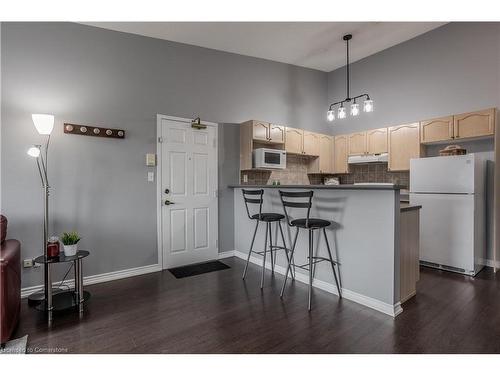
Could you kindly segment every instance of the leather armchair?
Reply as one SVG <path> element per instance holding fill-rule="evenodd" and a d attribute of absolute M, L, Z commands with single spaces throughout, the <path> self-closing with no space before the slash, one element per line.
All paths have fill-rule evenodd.
<path fill-rule="evenodd" d="M 21 267 L 20 242 L 13 239 L 5 240 L 7 231 L 7 220 L 4 215 L 0 215 L 1 248 L 0 249 L 0 343 L 3 344 L 8 341 L 15 329 L 19 320 L 21 301 Z"/>

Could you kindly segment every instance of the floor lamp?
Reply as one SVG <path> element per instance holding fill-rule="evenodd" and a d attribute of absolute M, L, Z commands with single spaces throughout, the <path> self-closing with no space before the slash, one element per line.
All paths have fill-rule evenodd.
<path fill-rule="evenodd" d="M 42 186 L 44 198 L 44 208 L 43 251 L 45 257 L 47 257 L 47 247 L 49 231 L 49 192 L 50 188 L 49 184 L 47 171 L 48 165 L 48 151 L 50 139 L 50 135 L 54 126 L 54 116 L 46 114 L 33 114 L 32 119 L 35 127 L 40 135 L 46 136 L 46 140 L 45 145 L 33 145 L 26 153 L 35 159 L 38 169 Z M 52 283 L 50 272 L 47 271 L 49 266 L 46 262 L 44 265 L 44 290 L 31 294 L 28 298 L 29 302 L 37 304 L 45 301 L 45 306 L 47 311 L 51 311 L 53 307 L 52 300 L 52 293 L 49 293 L 48 285 Z"/>

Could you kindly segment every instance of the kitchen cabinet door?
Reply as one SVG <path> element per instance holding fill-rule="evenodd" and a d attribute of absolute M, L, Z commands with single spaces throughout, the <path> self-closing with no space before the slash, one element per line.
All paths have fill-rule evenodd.
<path fill-rule="evenodd" d="M 267 142 L 269 137 L 269 126 L 270 124 L 266 122 L 257 121 L 253 121 L 253 140 L 262 141 L 263 141 Z"/>
<path fill-rule="evenodd" d="M 278 144 L 283 144 L 285 141 L 285 127 L 283 126 L 278 125 L 274 124 L 269 124 L 269 140 L 271 143 Z"/>
<path fill-rule="evenodd" d="M 366 132 L 367 145 L 366 150 L 368 154 L 380 154 L 388 152 L 387 128 L 382 128 L 378 129 L 371 130 Z"/>
<path fill-rule="evenodd" d="M 343 173 L 348 173 L 348 165 L 347 161 L 348 157 L 348 135 L 340 135 L 334 137 L 334 143 L 333 147 L 334 157 L 334 173 L 342 174 Z"/>
<path fill-rule="evenodd" d="M 333 137 L 326 135 L 320 135 L 319 140 L 319 145 L 320 143 L 319 150 L 319 173 L 333 173 Z"/>
<path fill-rule="evenodd" d="M 305 155 L 312 156 L 319 156 L 320 135 L 319 134 L 307 131 L 304 131 L 303 140 L 303 152 Z"/>
<path fill-rule="evenodd" d="M 285 149 L 287 153 L 294 154 L 303 154 L 303 136 L 304 132 L 302 129 L 298 129 L 287 127 L 285 135 Z"/>
<path fill-rule="evenodd" d="M 495 131 L 495 108 L 484 110 L 483 111 L 471 112 L 453 116 L 454 120 L 454 135 L 455 139 L 488 136 L 493 135 Z"/>
<path fill-rule="evenodd" d="M 364 155 L 366 152 L 366 132 L 360 132 L 358 133 L 354 133 L 349 135 L 348 138 L 348 151 L 349 155 Z"/>
<path fill-rule="evenodd" d="M 453 116 L 447 116 L 449 117 L 438 118 L 430 120 L 420 122 L 420 129 L 421 143 L 428 143 L 441 141 L 452 140 L 454 136 L 453 123 Z"/>
<path fill-rule="evenodd" d="M 389 154 L 388 169 L 391 171 L 408 171 L 410 168 L 410 159 L 414 158 L 418 158 L 421 156 L 420 133 L 420 123 L 414 123 L 391 127 L 388 130 L 388 150 Z"/>

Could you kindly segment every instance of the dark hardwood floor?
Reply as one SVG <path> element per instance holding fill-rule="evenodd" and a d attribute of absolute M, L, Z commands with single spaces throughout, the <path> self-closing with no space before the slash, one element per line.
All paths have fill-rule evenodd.
<path fill-rule="evenodd" d="M 262 293 L 259 287 L 259 267 L 250 264 L 247 280 L 243 282 L 241 278 L 244 261 L 234 258 L 223 260 L 231 269 L 180 279 L 174 278 L 168 271 L 125 279 L 86 287 L 93 294 L 81 319 L 77 313 L 57 314 L 50 329 L 43 315 L 27 305 L 27 300 L 23 300 L 20 324 L 14 336 L 29 334 L 28 345 L 31 351 L 38 352 L 50 348 L 59 348 L 70 353 L 500 353 L 500 282 L 490 269 L 483 270 L 475 279 L 460 275 L 422 268 L 417 296 L 403 305 L 404 312 L 395 319 L 355 303 L 315 289 L 313 311 L 307 312 L 307 286 L 298 282 L 288 289 L 284 300 L 278 298 L 283 277 L 277 274 L 273 280 L 267 272 L 266 285 Z"/>

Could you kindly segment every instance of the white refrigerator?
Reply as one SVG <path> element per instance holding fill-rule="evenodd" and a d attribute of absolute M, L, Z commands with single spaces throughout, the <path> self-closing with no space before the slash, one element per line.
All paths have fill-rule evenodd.
<path fill-rule="evenodd" d="M 485 195 L 486 161 L 476 154 L 470 154 L 459 156 L 446 156 L 412 159 L 410 163 L 410 204 L 422 205 L 420 220 L 420 262 L 424 265 L 474 276 L 481 270 L 486 256 L 485 211 Z"/>

